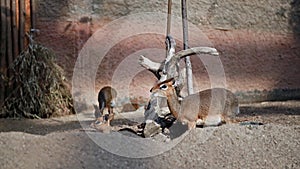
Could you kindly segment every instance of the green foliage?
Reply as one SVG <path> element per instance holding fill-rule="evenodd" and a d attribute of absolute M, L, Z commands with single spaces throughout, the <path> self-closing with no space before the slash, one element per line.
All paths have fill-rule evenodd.
<path fill-rule="evenodd" d="M 15 117 L 38 118 L 46 118 L 54 116 L 59 116 L 74 113 L 70 91 L 63 74 L 63 70 L 54 62 L 55 56 L 54 52 L 38 44 L 33 44 L 26 50 L 21 53 L 14 62 L 9 71 L 13 74 L 9 80 L 9 87 L 10 95 L 6 98 L 3 109 L 0 113 L 0 117 Z"/>

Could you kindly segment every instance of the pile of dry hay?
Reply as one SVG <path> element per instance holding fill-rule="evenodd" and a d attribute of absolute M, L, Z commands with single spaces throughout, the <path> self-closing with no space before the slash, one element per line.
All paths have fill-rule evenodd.
<path fill-rule="evenodd" d="M 9 71 L 13 73 L 13 74 L 9 81 L 9 88 L 10 94 L 5 100 L 3 108 L 0 113 L 0 117 L 10 117 L 17 118 L 15 117 L 38 118 L 45 118 L 70 114 L 74 113 L 73 104 L 70 89 L 67 84 L 62 69 L 54 62 L 55 56 L 54 52 L 38 44 L 33 44 L 20 54 L 14 62 Z"/>

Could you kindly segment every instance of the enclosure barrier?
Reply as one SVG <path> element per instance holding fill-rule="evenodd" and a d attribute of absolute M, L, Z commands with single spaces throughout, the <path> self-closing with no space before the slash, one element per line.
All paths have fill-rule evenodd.
<path fill-rule="evenodd" d="M 35 0 L 0 0 L 0 4 L 1 6 L 0 11 L 1 15 L 0 22 L 0 37 L 1 41 L 0 46 L 1 51 L 0 52 L 0 107 L 3 103 L 8 94 L 7 85 L 5 85 L 10 77 L 12 72 L 10 72 L 8 68 L 11 66 L 13 61 L 28 44 L 28 39 L 25 34 L 31 31 L 29 30 L 35 27 Z"/>

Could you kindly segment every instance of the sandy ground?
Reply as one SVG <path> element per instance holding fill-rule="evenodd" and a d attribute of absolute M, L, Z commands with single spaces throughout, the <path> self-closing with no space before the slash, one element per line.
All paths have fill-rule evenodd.
<path fill-rule="evenodd" d="M 106 151 L 95 143 L 82 128 L 76 116 L 72 116 L 42 120 L 32 120 L 0 119 L 0 164 L 1 168 L 75 168 L 289 168 L 300 168 L 300 101 L 289 101 L 287 102 L 270 102 L 242 105 L 240 118 L 246 118 L 264 123 L 264 125 L 258 126 L 243 126 L 236 124 L 229 124 L 217 127 L 197 128 L 193 130 L 184 137 L 182 141 L 170 150 L 156 156 L 144 158 L 131 158 L 119 156 Z M 124 146 L 128 146 L 128 142 L 124 139 Z M 212 133 L 208 138 L 208 133 Z M 94 132 L 96 135 L 101 133 Z"/>

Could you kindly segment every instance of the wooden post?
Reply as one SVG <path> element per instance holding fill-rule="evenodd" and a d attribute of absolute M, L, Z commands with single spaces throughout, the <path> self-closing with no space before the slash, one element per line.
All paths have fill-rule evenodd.
<path fill-rule="evenodd" d="M 15 0 L 15 14 L 16 26 L 17 30 L 21 29 L 20 28 L 19 25 L 20 27 L 20 2 L 19 1 L 21 0 Z M 18 32 L 18 36 L 19 36 L 19 32 Z"/>
<path fill-rule="evenodd" d="M 11 4 L 13 16 L 12 14 L 12 29 L 13 27 L 12 33 L 13 49 L 13 58 L 12 58 L 13 60 L 18 56 L 19 52 L 19 48 L 18 39 L 19 35 L 18 28 L 19 30 L 18 24 L 19 26 L 18 21 L 18 12 L 19 14 L 18 7 L 18 0 L 12 0 L 11 3 L 13 4 Z"/>
<path fill-rule="evenodd" d="M 6 0 L 6 9 L 7 7 L 6 14 L 6 36 L 6 52 L 7 50 L 6 56 L 7 68 L 11 65 L 13 61 L 12 56 L 13 58 L 13 53 L 12 32 L 12 15 L 11 0 Z M 10 77 L 12 73 L 11 71 L 7 69 L 8 70 L 7 74 L 9 78 Z"/>
<path fill-rule="evenodd" d="M 30 33 L 31 27 L 31 2 L 30 4 L 31 0 L 25 0 L 25 34 L 28 33 Z M 25 46 L 28 46 L 29 42 L 29 40 L 26 36 L 25 38 Z"/>
<path fill-rule="evenodd" d="M 0 0 L 0 12 L 1 16 L 0 21 L 0 32 L 1 30 L 0 39 L 1 40 L 0 47 L 0 107 L 2 103 L 3 103 L 9 92 L 5 81 L 6 77 L 9 79 L 13 73 L 11 69 L 7 69 L 12 65 L 15 58 L 19 55 L 20 51 L 24 50 L 28 43 L 28 38 L 25 37 L 25 33 L 30 31 L 31 28 L 35 21 L 31 19 L 32 11 L 36 8 L 32 0 Z"/>
<path fill-rule="evenodd" d="M 182 16 L 183 32 L 183 36 L 184 44 L 183 46 L 184 50 L 188 49 L 189 48 L 188 43 L 188 28 L 187 11 L 187 7 L 186 0 L 182 0 Z M 188 93 L 189 95 L 194 93 L 193 84 L 193 79 L 192 66 L 191 61 L 189 56 L 185 58 L 186 68 L 187 85 Z"/>
<path fill-rule="evenodd" d="M 2 75 L 6 75 L 6 14 L 5 9 L 6 11 L 5 4 L 5 0 L 0 0 L 0 5 L 1 23 L 0 21 L 1 27 L 1 33 L 0 37 L 1 39 L 0 47 L 0 72 Z M 5 91 L 6 91 L 5 87 L 4 78 L 3 80 L 1 76 L 0 81 L 0 103 L 1 109 L 3 102 L 4 104 L 5 95 Z"/>
<path fill-rule="evenodd" d="M 5 67 L 6 48 L 6 23 L 7 25 L 6 20 L 7 22 L 6 17 L 6 8 L 5 1 L 7 0 L 1 0 L 1 29 L 1 41 L 0 45 L 1 51 L 0 50 L 1 56 L 1 70 L 4 66 Z"/>
<path fill-rule="evenodd" d="M 25 22 L 25 1 L 23 0 L 19 0 L 19 12 L 20 10 L 19 15 L 19 44 L 20 50 L 21 50 L 25 49 Z"/>
<path fill-rule="evenodd" d="M 168 9 L 167 24 L 167 33 L 166 34 L 167 36 L 170 35 L 171 28 L 171 24 L 172 12 L 172 0 L 168 0 Z"/>
<path fill-rule="evenodd" d="M 31 0 L 30 4 L 31 6 L 31 28 L 36 29 L 36 0 Z"/>

